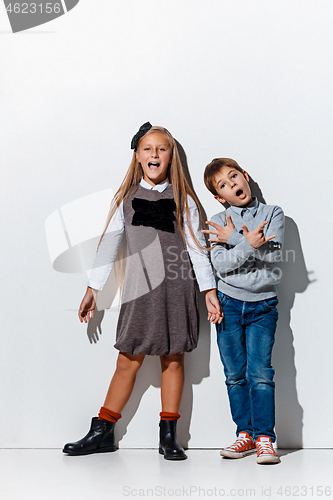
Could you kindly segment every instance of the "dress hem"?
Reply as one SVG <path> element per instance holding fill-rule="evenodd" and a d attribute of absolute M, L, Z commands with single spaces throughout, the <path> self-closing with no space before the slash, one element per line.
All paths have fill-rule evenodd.
<path fill-rule="evenodd" d="M 188 350 L 177 351 L 167 352 L 155 353 L 140 351 L 142 352 L 129 352 L 128 353 L 129 349 L 118 347 L 115 343 L 114 348 L 118 350 L 121 352 L 132 355 L 137 355 L 142 354 L 152 356 L 158 356 L 167 355 L 180 354 L 192 352 L 197 346 L 197 345 Z"/>

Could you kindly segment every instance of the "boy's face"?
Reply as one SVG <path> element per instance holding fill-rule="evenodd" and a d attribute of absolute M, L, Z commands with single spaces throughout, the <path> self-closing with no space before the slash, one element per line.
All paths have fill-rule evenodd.
<path fill-rule="evenodd" d="M 246 171 L 241 172 L 231 167 L 225 166 L 216 174 L 214 182 L 216 191 L 219 195 L 214 198 L 223 203 L 227 202 L 231 205 L 245 207 L 253 202 L 249 183 L 249 177 Z"/>

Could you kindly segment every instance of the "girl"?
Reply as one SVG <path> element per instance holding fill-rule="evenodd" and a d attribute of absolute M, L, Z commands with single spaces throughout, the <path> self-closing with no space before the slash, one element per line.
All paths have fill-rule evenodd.
<path fill-rule="evenodd" d="M 86 323 L 93 317 L 96 304 L 97 291 L 102 289 L 111 271 L 124 230 L 127 246 L 126 268 L 122 294 L 122 303 L 118 321 L 115 347 L 119 350 L 117 365 L 104 404 L 99 413 L 99 417 L 93 417 L 89 434 L 78 442 L 66 444 L 62 451 L 70 455 L 82 455 L 102 452 L 115 451 L 114 427 L 131 395 L 137 373 L 143 362 L 145 355 L 159 355 L 162 369 L 161 394 L 162 405 L 159 452 L 168 460 L 180 460 L 188 458 L 176 438 L 176 427 L 184 380 L 184 352 L 190 352 L 197 346 L 198 332 L 198 309 L 195 285 L 191 273 L 191 261 L 201 291 L 205 292 L 209 322 L 218 323 L 222 322 L 222 313 L 216 294 L 215 281 L 205 247 L 205 241 L 200 231 L 198 202 L 184 176 L 175 140 L 167 130 L 161 127 L 153 127 L 147 121 L 132 139 L 133 158 L 126 175 L 112 202 L 106 226 L 100 242 L 87 290 L 79 309 L 79 320 Z"/>

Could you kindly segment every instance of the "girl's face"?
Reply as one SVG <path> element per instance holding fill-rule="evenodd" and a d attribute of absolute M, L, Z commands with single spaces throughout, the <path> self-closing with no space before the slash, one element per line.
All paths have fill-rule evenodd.
<path fill-rule="evenodd" d="M 153 132 L 142 139 L 136 153 L 136 158 L 141 164 L 143 171 L 143 177 L 145 181 L 153 186 L 165 180 L 167 176 L 169 164 L 171 163 L 172 151 L 168 140 L 164 134 L 160 132 Z"/>

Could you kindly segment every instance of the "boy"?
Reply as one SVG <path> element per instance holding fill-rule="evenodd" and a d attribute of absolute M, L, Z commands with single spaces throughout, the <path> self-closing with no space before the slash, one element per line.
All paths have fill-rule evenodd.
<path fill-rule="evenodd" d="M 216 244 L 211 251 L 211 259 L 218 277 L 218 296 L 224 312 L 224 318 L 221 324 L 217 324 L 217 340 L 226 378 L 227 389 L 233 421 L 237 426 L 237 438 L 234 444 L 221 450 L 220 454 L 225 457 L 240 458 L 257 451 L 257 463 L 262 464 L 281 462 L 272 445 L 275 440 L 274 426 L 275 422 L 275 385 L 273 381 L 274 369 L 270 364 L 278 314 L 276 307 L 278 302 L 275 286 L 281 278 L 281 271 L 275 264 L 281 257 L 284 226 L 284 215 L 281 207 L 264 205 L 251 195 L 248 174 L 234 160 L 227 158 L 214 159 L 206 168 L 204 175 L 205 185 L 219 202 L 230 204 L 229 208 L 213 217 L 212 222 L 206 221 L 213 229 L 201 231 L 215 236 L 208 239 Z"/>

